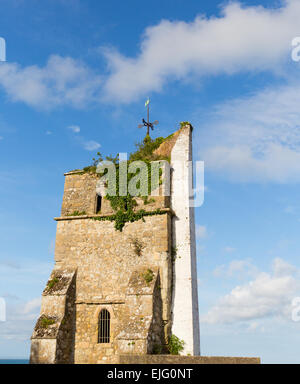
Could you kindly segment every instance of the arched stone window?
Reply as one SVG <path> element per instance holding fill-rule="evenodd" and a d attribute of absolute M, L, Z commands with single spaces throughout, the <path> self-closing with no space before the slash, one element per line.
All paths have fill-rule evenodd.
<path fill-rule="evenodd" d="M 104 309 L 100 312 L 99 316 L 98 327 L 98 343 L 110 343 L 110 314 L 108 310 Z"/>

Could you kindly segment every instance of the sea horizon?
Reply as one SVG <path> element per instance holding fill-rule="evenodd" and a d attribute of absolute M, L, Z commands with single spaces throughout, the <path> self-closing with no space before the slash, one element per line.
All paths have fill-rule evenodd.
<path fill-rule="evenodd" d="M 19 358 L 20 359 L 12 358 L 7 358 L 3 359 L 0 359 L 0 363 L 1 365 L 6 364 L 29 364 L 29 359 L 27 358 L 28 359 L 23 358 L 25 359 Z"/>

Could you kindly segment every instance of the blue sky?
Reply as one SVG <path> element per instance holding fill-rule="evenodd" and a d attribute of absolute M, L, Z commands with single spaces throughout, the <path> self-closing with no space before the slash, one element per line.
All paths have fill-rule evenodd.
<path fill-rule="evenodd" d="M 300 204 L 299 200 L 300 160 L 299 64 L 291 60 L 291 40 L 299 34 L 300 0 L 280 1 L 244 1 L 233 3 L 214 1 L 153 0 L 150 5 L 141 1 L 57 0 L 0 0 L 0 36 L 6 39 L 8 61 L 0 63 L 0 234 L 0 295 L 7 301 L 7 321 L 0 324 L 0 358 L 29 356 L 29 339 L 39 310 L 40 296 L 52 268 L 56 226 L 52 218 L 59 215 L 63 190 L 63 172 L 89 165 L 98 149 L 104 154 L 133 151 L 135 142 L 142 139 L 144 133 L 136 127 L 145 114 L 144 100 L 151 96 L 151 116 L 160 122 L 153 136 L 167 136 L 178 128 L 180 121 L 191 121 L 194 127 L 194 158 L 205 161 L 205 204 L 196 210 L 199 298 L 201 321 L 201 350 L 203 355 L 260 356 L 265 363 L 299 363 L 299 323 L 292 320 L 292 300 L 300 295 L 299 231 L 300 227 Z"/>

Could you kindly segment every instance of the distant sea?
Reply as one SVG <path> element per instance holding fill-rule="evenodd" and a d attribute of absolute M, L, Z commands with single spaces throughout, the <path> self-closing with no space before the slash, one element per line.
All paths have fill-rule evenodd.
<path fill-rule="evenodd" d="M 29 360 L 27 359 L 0 359 L 0 364 L 29 364 Z"/>

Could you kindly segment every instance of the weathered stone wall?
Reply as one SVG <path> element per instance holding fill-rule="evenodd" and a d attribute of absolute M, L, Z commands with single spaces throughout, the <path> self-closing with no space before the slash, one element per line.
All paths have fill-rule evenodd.
<path fill-rule="evenodd" d="M 75 172 L 65 173 L 65 180 L 64 193 L 61 213 L 61 217 L 72 216 L 76 211 L 84 215 L 92 215 L 97 214 L 97 185 L 99 181 L 99 178 L 97 174 L 89 173 L 85 173 L 78 171 L 73 171 Z M 102 198 L 101 209 L 101 214 L 112 214 L 114 213 L 108 200 Z"/>
<path fill-rule="evenodd" d="M 124 301 L 105 303 L 77 303 L 77 326 L 75 350 L 75 363 L 118 363 L 118 354 L 144 354 L 151 350 L 153 342 L 159 343 L 163 343 L 164 322 L 156 320 L 162 316 L 162 310 L 161 306 L 157 307 L 155 300 L 160 293 L 158 267 L 152 267 L 154 275 L 152 281 L 148 283 L 144 280 L 144 275 L 149 268 L 139 267 L 131 275 Z M 111 313 L 111 342 L 107 344 L 98 344 L 97 338 L 98 320 L 99 312 L 105 308 Z M 153 300 L 153 293 L 156 298 Z"/>
<path fill-rule="evenodd" d="M 162 353 L 167 351 L 167 345 L 171 330 L 171 322 L 168 323 L 166 327 L 165 322 L 162 316 L 163 310 L 162 308 L 163 306 L 161 295 L 161 289 L 160 276 L 158 275 L 154 289 L 152 303 L 152 322 L 150 327 L 148 331 L 148 343 L 147 354 L 153 354 Z"/>
<path fill-rule="evenodd" d="M 126 293 L 125 305 L 126 303 L 126 316 L 123 320 L 122 329 L 118 336 L 118 342 L 119 346 L 118 351 L 119 354 L 141 354 L 152 353 L 156 345 L 162 348 L 166 344 L 165 333 L 165 325 L 162 316 L 163 310 L 162 305 L 160 276 L 158 267 L 152 267 L 152 269 L 145 267 L 140 267 L 132 273 Z M 150 281 L 144 278 L 151 272 L 150 276 L 152 280 Z"/>
<path fill-rule="evenodd" d="M 65 180 L 64 193 L 61 214 L 62 217 L 71 216 L 76 212 L 85 215 L 93 215 L 97 214 L 102 215 L 110 215 L 114 214 L 109 201 L 105 197 L 105 188 L 97 174 L 89 173 L 84 173 L 81 171 L 75 171 L 65 174 Z M 136 198 L 137 206 L 133 209 L 136 211 L 142 209 L 146 211 L 153 211 L 157 209 L 170 208 L 170 196 L 166 193 L 169 183 L 169 167 L 167 161 L 160 161 L 163 173 L 162 184 L 161 186 L 153 191 L 146 204 L 142 198 Z M 101 211 L 97 213 L 97 194 L 102 195 Z"/>
<path fill-rule="evenodd" d="M 75 270 L 66 269 L 62 270 L 54 269 L 43 293 L 40 318 L 37 321 L 32 337 L 30 363 L 74 363 L 74 346 L 75 324 L 75 307 L 76 275 Z"/>
<path fill-rule="evenodd" d="M 87 214 L 95 214 L 96 206 L 96 185 L 98 180 L 97 175 L 86 173 L 81 173 L 71 172 L 66 174 L 65 175 L 65 181 L 63 201 L 62 205 L 61 216 L 67 216 L 71 215 L 76 211 L 80 212 L 84 212 Z"/>
<path fill-rule="evenodd" d="M 76 322 L 75 345 L 75 363 L 99 363 L 114 362 L 119 349 L 127 351 L 130 343 L 129 353 L 147 353 L 149 347 L 145 330 L 149 329 L 152 323 L 153 317 L 162 316 L 164 323 L 164 329 L 157 332 L 169 331 L 170 322 L 172 270 L 171 249 L 171 212 L 160 215 L 150 216 L 136 222 L 126 224 L 122 232 L 116 231 L 113 222 L 99 221 L 87 218 L 69 219 L 58 219 L 55 256 L 56 268 L 61 269 L 68 268 L 77 269 L 76 288 Z M 160 275 L 159 291 L 161 296 L 161 315 L 153 314 L 153 290 L 146 295 L 138 292 L 134 294 L 134 303 L 128 291 L 131 276 L 140 268 L 150 269 Z M 97 343 L 98 331 L 98 316 L 103 307 L 111 311 L 112 339 L 109 345 Z M 148 321 L 149 325 L 141 323 L 143 332 L 140 338 L 128 336 L 118 339 L 119 334 L 127 327 L 129 309 L 132 315 L 141 313 L 141 317 Z M 136 254 L 133 243 L 136 239 L 144 245 L 140 256 Z"/>

